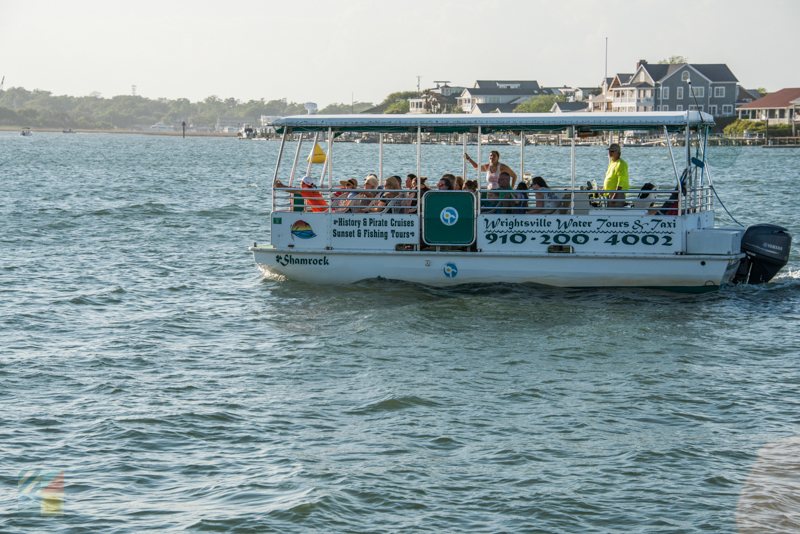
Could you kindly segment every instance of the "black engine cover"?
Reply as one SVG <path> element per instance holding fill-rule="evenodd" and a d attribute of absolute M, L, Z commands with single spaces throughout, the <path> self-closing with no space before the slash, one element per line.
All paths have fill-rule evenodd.
<path fill-rule="evenodd" d="M 742 261 L 733 282 L 755 284 L 768 282 L 788 263 L 791 246 L 791 235 L 786 228 L 770 224 L 758 224 L 749 226 L 742 238 L 741 251 L 747 255 Z"/>

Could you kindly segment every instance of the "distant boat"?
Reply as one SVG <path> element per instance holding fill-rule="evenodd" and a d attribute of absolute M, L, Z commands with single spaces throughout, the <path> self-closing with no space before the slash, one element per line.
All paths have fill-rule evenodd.
<path fill-rule="evenodd" d="M 238 133 L 237 136 L 240 139 L 253 139 L 256 137 L 256 133 L 253 127 L 248 124 L 245 124 Z"/>
<path fill-rule="evenodd" d="M 174 130 L 171 126 L 163 124 L 164 123 L 160 123 L 150 126 L 149 130 L 151 131 L 166 132 L 173 132 Z"/>
<path fill-rule="evenodd" d="M 33 134 L 29 127 L 24 127 L 20 133 L 20 136 L 32 136 Z"/>
<path fill-rule="evenodd" d="M 77 132 L 72 131 L 71 128 L 67 130 L 62 130 L 62 133 L 69 134 L 73 134 Z"/>

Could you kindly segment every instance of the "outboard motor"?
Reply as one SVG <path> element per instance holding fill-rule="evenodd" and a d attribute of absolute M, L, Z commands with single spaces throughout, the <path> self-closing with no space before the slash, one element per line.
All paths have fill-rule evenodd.
<path fill-rule="evenodd" d="M 786 228 L 770 224 L 756 224 L 748 227 L 741 241 L 741 251 L 747 255 L 742 260 L 732 282 L 736 283 L 756 284 L 769 282 L 788 262 L 791 246 L 791 235 Z"/>

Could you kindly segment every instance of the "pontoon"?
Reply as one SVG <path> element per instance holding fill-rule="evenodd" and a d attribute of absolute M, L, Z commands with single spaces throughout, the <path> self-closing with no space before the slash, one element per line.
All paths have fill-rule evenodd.
<path fill-rule="evenodd" d="M 637 113 L 438 115 L 306 115 L 279 119 L 273 124 L 282 139 L 273 182 L 270 244 L 249 247 L 259 268 L 268 276 L 321 284 L 345 284 L 376 277 L 437 286 L 480 283 L 530 283 L 564 287 L 645 287 L 697 292 L 717 289 L 731 283 L 760 283 L 769 281 L 788 261 L 792 238 L 785 228 L 767 223 L 744 228 L 715 227 L 712 170 L 706 162 L 706 149 L 713 116 L 697 111 Z M 481 169 L 483 144 L 488 133 L 508 132 L 520 137 L 519 177 L 524 176 L 526 135 L 542 132 L 562 132 L 571 140 L 570 188 L 558 191 L 560 201 L 553 211 L 536 210 L 533 198 L 525 203 L 493 200 L 482 172 L 477 172 L 480 188 L 478 196 L 468 191 L 429 191 L 418 205 L 388 212 L 353 213 L 335 206 L 339 183 L 334 177 L 336 135 L 346 132 L 378 134 L 377 174 L 383 184 L 383 134 L 412 134 L 416 140 L 416 168 L 406 170 L 423 177 L 423 138 L 429 134 L 460 135 L 465 154 L 470 138 L 477 138 L 477 167 Z M 675 180 L 666 190 L 628 190 L 625 203 L 612 202 L 604 191 L 583 189 L 576 179 L 575 154 L 576 139 L 631 130 L 662 132 Z M 320 139 L 327 139 L 327 153 L 321 177 L 314 179 L 323 202 L 310 206 L 301 195 L 300 179 L 312 170 L 310 159 L 306 174 L 297 168 L 303 146 L 315 146 Z M 276 187 L 287 142 L 292 137 L 298 138 L 290 172 L 285 187 Z M 462 173 L 467 179 L 476 178 L 476 172 L 464 164 Z M 681 146 L 672 146 L 677 134 Z"/>

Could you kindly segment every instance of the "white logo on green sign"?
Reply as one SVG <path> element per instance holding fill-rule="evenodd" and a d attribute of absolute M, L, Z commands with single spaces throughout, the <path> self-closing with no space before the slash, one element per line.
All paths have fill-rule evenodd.
<path fill-rule="evenodd" d="M 458 213 L 456 209 L 452 207 L 447 207 L 442 210 L 440 214 L 440 218 L 441 222 L 447 226 L 451 226 L 455 224 L 458 220 Z"/>

